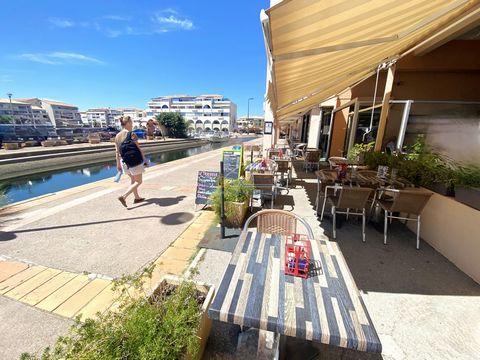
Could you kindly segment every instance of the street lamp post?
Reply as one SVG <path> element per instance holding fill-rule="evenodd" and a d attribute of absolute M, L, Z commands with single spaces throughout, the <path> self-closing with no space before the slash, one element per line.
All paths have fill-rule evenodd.
<path fill-rule="evenodd" d="M 249 111 L 249 105 L 251 100 L 254 100 L 254 98 L 248 98 L 247 107 L 247 126 L 251 125 L 250 124 Z"/>
<path fill-rule="evenodd" d="M 15 136 L 16 134 L 16 123 L 15 119 L 14 114 L 12 103 L 12 101 L 11 99 L 13 94 L 11 93 L 7 93 L 8 99 L 9 97 L 10 109 L 11 114 L 14 130 Z"/>

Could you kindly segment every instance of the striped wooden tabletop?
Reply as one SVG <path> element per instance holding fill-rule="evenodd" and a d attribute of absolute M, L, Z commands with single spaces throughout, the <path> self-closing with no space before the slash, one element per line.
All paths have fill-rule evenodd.
<path fill-rule="evenodd" d="M 313 258 L 315 271 L 306 279 L 284 274 L 284 236 L 259 233 L 253 230 L 242 233 L 208 313 L 212 319 L 275 332 L 280 334 L 362 351 L 381 352 L 381 344 L 377 334 L 342 254 L 335 243 L 327 241 L 311 241 L 311 257 Z"/>

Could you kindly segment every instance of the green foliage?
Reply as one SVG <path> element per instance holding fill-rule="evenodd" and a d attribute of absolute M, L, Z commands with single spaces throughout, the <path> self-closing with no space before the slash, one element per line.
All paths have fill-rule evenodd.
<path fill-rule="evenodd" d="M 169 131 L 171 137 L 178 138 L 185 138 L 187 135 L 187 125 L 185 120 L 181 114 L 174 112 L 165 112 L 157 115 L 156 118 L 159 124 L 165 126 Z"/>
<path fill-rule="evenodd" d="M 460 186 L 469 187 L 475 187 L 480 188 L 480 166 L 476 165 L 462 165 L 457 168 L 455 172 L 456 178 L 456 184 Z"/>
<path fill-rule="evenodd" d="M 8 124 L 12 123 L 12 119 L 11 116 L 7 115 L 0 115 L 0 124 Z"/>
<path fill-rule="evenodd" d="M 371 152 L 374 148 L 375 142 L 371 142 L 367 144 L 355 144 L 350 151 L 349 151 L 347 156 L 348 160 L 353 162 L 355 161 L 359 161 L 361 157 L 365 155 L 366 153 Z"/>
<path fill-rule="evenodd" d="M 367 166 L 372 169 L 377 169 L 379 165 L 387 166 L 391 169 L 398 169 L 398 175 L 408 180 L 418 186 L 428 186 L 437 183 L 441 183 L 451 188 L 456 181 L 456 165 L 449 159 L 435 152 L 427 147 L 423 136 L 419 136 L 414 144 L 407 148 L 407 153 L 403 154 L 390 154 L 370 151 L 365 154 L 365 158 Z"/>
<path fill-rule="evenodd" d="M 244 202 L 248 201 L 253 192 L 253 185 L 251 182 L 244 179 L 225 179 L 224 188 L 224 196 L 225 202 Z M 215 212 L 217 216 L 220 216 L 220 186 L 218 186 L 215 192 L 211 195 L 210 199 Z M 227 209 L 225 216 L 228 218 L 235 214 L 229 214 Z"/>
<path fill-rule="evenodd" d="M 77 318 L 68 335 L 59 338 L 52 349 L 47 348 L 41 356 L 29 354 L 23 354 L 21 359 L 26 360 L 89 359 L 93 360 L 136 359 L 142 360 L 157 359 L 174 360 L 197 355 L 200 347 L 199 340 L 196 335 L 200 322 L 201 316 L 199 300 L 203 301 L 193 283 L 186 281 L 177 286 L 168 285 L 148 298 L 144 296 L 134 297 L 129 293 L 143 289 L 143 282 L 145 276 L 125 277 L 116 282 L 115 286 L 123 289 L 120 309 L 115 312 L 110 311 L 104 314 L 99 314 L 96 320 L 88 319 L 83 323 Z"/>

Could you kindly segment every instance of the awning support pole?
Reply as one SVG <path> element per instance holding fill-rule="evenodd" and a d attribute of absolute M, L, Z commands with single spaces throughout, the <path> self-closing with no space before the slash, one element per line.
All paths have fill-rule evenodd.
<path fill-rule="evenodd" d="M 382 108 L 380 117 L 374 151 L 382 151 L 382 144 L 385 132 L 386 126 L 389 110 L 389 104 L 394 81 L 394 78 L 396 66 L 394 63 L 388 70 L 384 93 L 382 104 Z"/>
<path fill-rule="evenodd" d="M 404 107 L 404 111 L 403 111 L 401 123 L 398 136 L 396 148 L 400 151 L 402 149 L 406 131 L 407 126 L 408 122 L 411 105 L 413 101 L 409 100 L 405 102 Z"/>

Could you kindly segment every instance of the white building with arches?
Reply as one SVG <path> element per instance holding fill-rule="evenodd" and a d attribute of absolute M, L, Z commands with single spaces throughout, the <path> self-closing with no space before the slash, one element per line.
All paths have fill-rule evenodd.
<path fill-rule="evenodd" d="M 165 96 L 154 98 L 148 103 L 147 117 L 154 117 L 158 114 L 164 112 L 177 112 L 182 114 L 186 121 L 189 130 L 206 131 L 232 131 L 236 129 L 237 107 L 235 103 L 221 95 L 210 95 L 191 96 L 185 95 L 169 96 Z"/>

